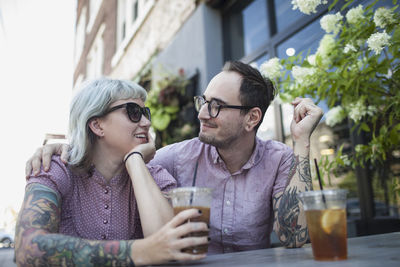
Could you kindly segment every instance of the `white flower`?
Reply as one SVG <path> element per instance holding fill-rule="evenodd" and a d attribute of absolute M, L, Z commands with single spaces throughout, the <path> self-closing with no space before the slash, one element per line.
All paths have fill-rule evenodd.
<path fill-rule="evenodd" d="M 357 52 L 357 49 L 351 44 L 346 44 L 345 48 L 344 49 L 344 53 L 346 54 L 350 52 L 350 51 Z"/>
<path fill-rule="evenodd" d="M 341 122 L 346 116 L 345 110 L 340 106 L 336 106 L 328 111 L 326 114 L 326 124 L 331 127 Z"/>
<path fill-rule="evenodd" d="M 324 57 L 328 55 L 334 48 L 336 44 L 335 41 L 334 36 L 331 34 L 325 34 L 321 40 L 319 46 L 317 50 L 317 53 Z"/>
<path fill-rule="evenodd" d="M 326 15 L 320 20 L 321 28 L 327 32 L 328 33 L 333 32 L 331 33 L 338 34 L 341 29 L 342 26 L 340 22 L 343 18 L 344 17 L 338 12 L 335 14 L 330 14 Z"/>
<path fill-rule="evenodd" d="M 308 86 L 312 84 L 312 76 L 316 71 L 316 69 L 314 68 L 302 67 L 298 66 L 294 66 L 292 69 L 292 74 L 297 84 L 301 85 L 302 86 Z"/>
<path fill-rule="evenodd" d="M 263 63 L 260 67 L 260 71 L 263 76 L 270 79 L 274 79 L 280 77 L 283 67 L 280 63 L 278 58 L 274 57 Z"/>
<path fill-rule="evenodd" d="M 307 57 L 307 61 L 311 64 L 309 65 L 316 66 L 316 55 L 314 54 L 315 55 L 311 55 Z"/>
<path fill-rule="evenodd" d="M 361 99 L 360 101 L 359 101 L 355 103 L 350 104 L 348 108 L 349 108 L 349 116 L 352 120 L 356 122 L 360 121 L 363 116 L 365 112 L 365 108 Z"/>
<path fill-rule="evenodd" d="M 332 34 L 325 34 L 323 38 L 321 40 L 319 46 L 317 50 L 317 56 L 318 54 L 320 58 L 322 62 L 321 62 L 323 66 L 327 66 L 330 65 L 331 61 L 329 55 L 335 48 L 336 44 L 334 37 Z"/>
<path fill-rule="evenodd" d="M 385 31 L 381 33 L 378 32 L 371 35 L 367 40 L 367 42 L 369 49 L 374 51 L 376 55 L 379 55 L 384 48 L 384 47 L 389 45 L 389 39 L 391 38 Z"/>
<path fill-rule="evenodd" d="M 364 13 L 363 7 L 362 5 L 358 5 L 360 6 L 351 9 L 347 12 L 346 16 L 347 22 L 351 24 L 355 24 L 355 25 L 361 22 L 365 17 L 363 13 Z"/>
<path fill-rule="evenodd" d="M 377 9 L 374 15 L 374 21 L 375 25 L 382 28 L 386 27 L 386 26 L 394 23 L 395 22 L 394 15 L 393 11 L 382 7 Z"/>
<path fill-rule="evenodd" d="M 316 13 L 317 12 L 316 9 L 321 3 L 323 4 L 327 4 L 327 0 L 292 0 L 291 4 L 293 5 L 293 10 L 299 9 L 301 12 L 308 15 L 312 13 Z"/>
<path fill-rule="evenodd" d="M 349 117 L 355 122 L 359 122 L 362 118 L 363 117 L 367 115 L 372 116 L 377 112 L 377 108 L 373 106 L 370 106 L 366 107 L 363 100 L 360 100 L 355 103 L 353 103 L 349 104 L 348 108 L 349 112 Z"/>
<path fill-rule="evenodd" d="M 388 71 L 386 75 L 384 76 L 388 79 L 390 79 L 392 77 L 392 73 L 393 74 L 391 69 L 388 69 Z"/>

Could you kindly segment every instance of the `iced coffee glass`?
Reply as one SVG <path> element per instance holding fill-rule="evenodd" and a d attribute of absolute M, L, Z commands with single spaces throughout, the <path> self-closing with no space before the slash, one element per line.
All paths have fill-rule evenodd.
<path fill-rule="evenodd" d="M 174 211 L 175 215 L 184 210 L 193 208 L 198 209 L 202 211 L 201 216 L 200 216 L 189 221 L 196 222 L 204 222 L 209 225 L 210 215 L 210 208 L 212 197 L 212 191 L 210 188 L 192 187 L 182 187 L 174 189 L 169 192 L 169 197 L 171 201 Z M 208 244 L 204 244 L 206 245 L 201 245 L 187 248 L 181 251 L 188 253 L 195 254 L 200 254 L 207 253 L 208 249 Z M 196 232 L 191 234 L 191 236 L 208 236 L 208 232 Z"/>
<path fill-rule="evenodd" d="M 303 203 L 304 209 L 306 214 L 306 218 L 313 251 L 314 259 L 320 261 L 330 261 L 343 260 L 347 259 L 347 231 L 346 208 L 346 202 L 347 190 L 333 189 L 334 190 L 311 191 L 299 193 L 299 196 Z"/>

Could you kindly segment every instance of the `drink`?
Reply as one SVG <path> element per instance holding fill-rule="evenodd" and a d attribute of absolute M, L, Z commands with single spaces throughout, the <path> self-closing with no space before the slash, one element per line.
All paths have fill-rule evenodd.
<path fill-rule="evenodd" d="M 314 259 L 321 261 L 328 261 L 343 260 L 347 259 L 347 226 L 345 206 L 346 206 L 346 198 L 347 190 L 333 190 L 311 191 L 299 193 L 299 196 L 302 201 L 306 216 L 307 223 L 313 251 Z"/>
<path fill-rule="evenodd" d="M 190 220 L 192 222 L 203 222 L 209 225 L 210 217 L 210 208 L 212 197 L 211 193 L 211 189 L 207 188 L 191 187 L 183 187 L 171 190 L 168 194 L 172 204 L 174 211 L 175 215 L 184 210 L 194 208 L 202 211 L 201 215 L 197 217 Z M 189 247 L 182 250 L 183 252 L 193 254 L 202 254 L 207 253 L 208 249 L 208 244 L 204 245 Z M 194 232 L 188 235 L 196 237 L 208 236 L 208 232 L 202 232 Z"/>
<path fill-rule="evenodd" d="M 332 260 L 342 260 L 347 259 L 347 231 L 346 214 L 345 209 L 328 209 L 324 210 L 306 210 L 306 216 L 313 252 L 314 258 L 321 261 Z"/>
<path fill-rule="evenodd" d="M 174 207 L 174 213 L 175 215 L 184 210 L 192 208 L 201 210 L 202 212 L 201 216 L 194 218 L 189 221 L 194 222 L 204 222 L 208 225 L 210 218 L 210 208 L 208 207 L 195 206 L 185 207 L 177 206 L 179 207 Z M 189 247 L 182 250 L 183 252 L 193 254 L 202 254 L 207 253 L 208 249 L 208 245 L 206 243 L 205 245 L 201 245 L 197 246 Z M 206 232 L 202 231 L 200 232 L 195 232 L 190 234 L 189 236 L 200 237 L 204 236 L 208 236 L 208 231 Z"/>

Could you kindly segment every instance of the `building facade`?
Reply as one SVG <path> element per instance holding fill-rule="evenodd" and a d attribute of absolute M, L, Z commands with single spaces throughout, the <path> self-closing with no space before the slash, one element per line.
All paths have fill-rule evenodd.
<path fill-rule="evenodd" d="M 158 79 L 160 69 L 166 69 L 172 73 L 177 73 L 182 69 L 189 78 L 196 77 L 194 93 L 201 95 L 211 78 L 220 71 L 226 60 L 240 60 L 258 67 L 266 60 L 274 57 L 285 58 L 303 51 L 315 52 L 324 33 L 318 22 L 322 15 L 339 10 L 328 11 L 328 5 L 321 6 L 316 13 L 308 16 L 292 8 L 291 0 L 138 0 L 78 0 L 76 23 L 74 88 L 78 87 L 84 80 L 101 76 L 106 76 L 143 82 L 144 77 L 150 76 L 153 81 Z M 351 151 L 352 141 L 347 125 L 333 129 L 325 125 L 324 118 L 311 138 L 312 145 L 311 158 L 333 155 L 340 145 Z M 275 100 L 268 110 L 265 119 L 258 132 L 260 138 L 278 140 L 290 144 L 290 125 L 293 110 L 291 106 Z M 369 174 L 365 171 L 353 173 L 356 215 L 355 220 L 366 222 L 372 221 L 378 213 L 379 200 L 374 200 L 374 194 L 370 179 L 364 179 Z M 358 223 L 349 232 L 355 235 L 371 233 L 371 229 Z M 347 172 L 330 183 L 333 188 L 345 182 L 349 175 Z M 383 215 L 398 216 L 398 206 L 391 209 L 387 206 Z M 371 0 L 354 1 L 353 6 L 360 3 L 367 5 Z M 327 106 L 323 103 L 318 104 L 327 112 Z M 379 4 L 392 3 L 385 0 Z"/>

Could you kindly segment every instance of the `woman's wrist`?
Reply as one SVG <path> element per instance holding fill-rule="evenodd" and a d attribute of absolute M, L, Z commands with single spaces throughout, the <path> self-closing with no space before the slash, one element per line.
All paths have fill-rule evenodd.
<path fill-rule="evenodd" d="M 131 151 L 133 152 L 129 152 L 125 157 L 124 162 L 126 165 L 126 161 L 132 156 L 135 155 L 141 156 L 140 157 L 144 160 L 143 154 L 141 152 L 137 151 Z"/>

